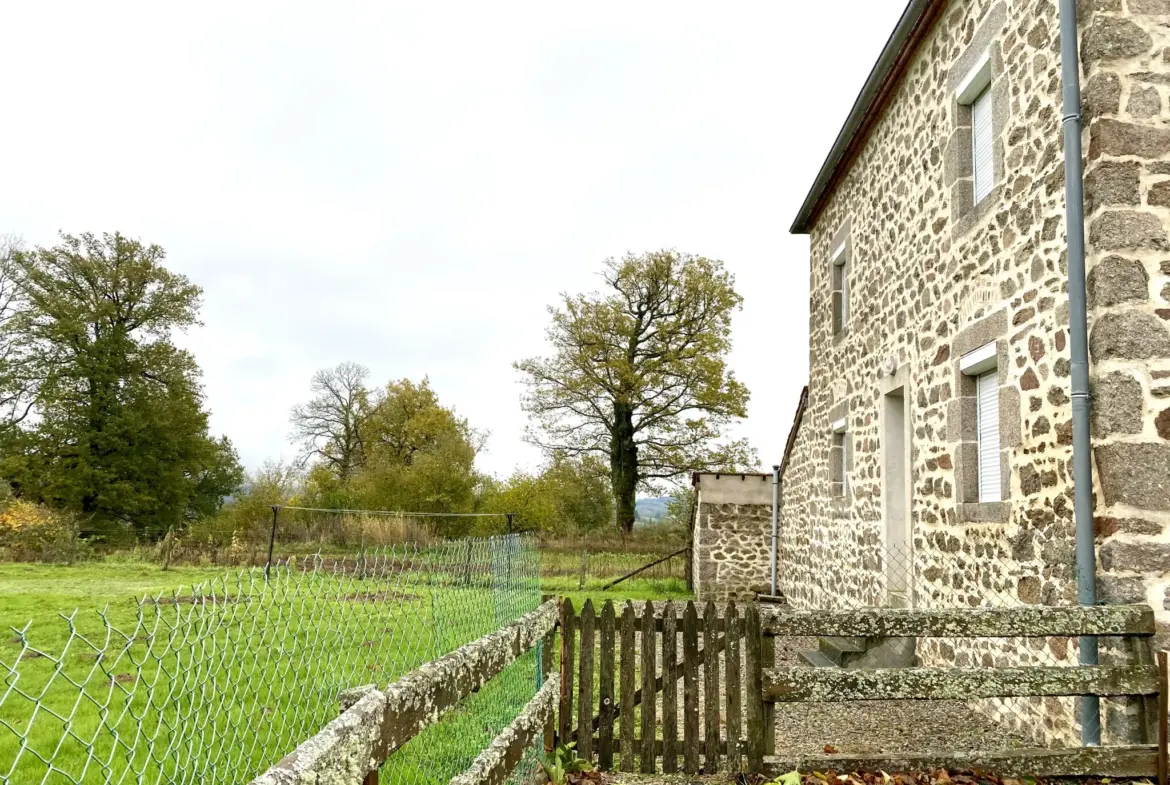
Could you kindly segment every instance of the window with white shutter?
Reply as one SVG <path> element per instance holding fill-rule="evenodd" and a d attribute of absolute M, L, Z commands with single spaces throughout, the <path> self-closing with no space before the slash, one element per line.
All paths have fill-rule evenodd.
<path fill-rule="evenodd" d="M 829 463 L 831 492 L 834 497 L 844 497 L 848 495 L 849 489 L 848 473 L 851 460 L 845 423 L 841 420 L 832 424 L 832 438 Z"/>
<path fill-rule="evenodd" d="M 975 99 L 971 105 L 972 135 L 972 158 L 974 193 L 974 202 L 977 204 L 991 192 L 994 182 L 993 155 L 992 92 L 989 85 Z"/>
<path fill-rule="evenodd" d="M 992 74 L 990 51 L 984 51 L 959 84 L 955 96 L 958 104 L 970 110 L 971 175 L 973 186 L 973 203 L 977 204 L 991 193 L 994 185 L 994 138 Z"/>
<path fill-rule="evenodd" d="M 848 297 L 848 266 L 849 256 L 847 243 L 843 242 L 831 255 L 832 316 L 833 335 L 837 335 L 844 332 L 847 324 L 849 308 Z"/>
<path fill-rule="evenodd" d="M 998 370 L 991 370 L 976 377 L 977 438 L 978 444 L 978 489 L 980 502 L 997 502 L 1001 500 L 1001 481 Z"/>

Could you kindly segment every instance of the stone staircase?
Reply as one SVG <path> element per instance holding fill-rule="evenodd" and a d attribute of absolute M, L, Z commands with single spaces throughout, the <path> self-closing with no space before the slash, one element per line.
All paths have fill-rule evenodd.
<path fill-rule="evenodd" d="M 849 669 L 897 668 L 914 667 L 917 663 L 915 638 L 902 638 L 820 637 L 818 643 L 818 649 L 801 651 L 797 654 L 802 662 L 813 667 L 835 667 Z"/>

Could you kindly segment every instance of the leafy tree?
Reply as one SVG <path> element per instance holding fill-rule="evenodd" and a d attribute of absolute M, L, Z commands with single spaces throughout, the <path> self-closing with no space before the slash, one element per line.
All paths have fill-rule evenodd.
<path fill-rule="evenodd" d="M 0 435 L 8 435 L 31 414 L 43 369 L 39 354 L 27 335 L 19 328 L 21 316 L 28 310 L 28 299 L 20 285 L 16 254 L 22 247 L 18 238 L 11 235 L 0 235 Z"/>
<path fill-rule="evenodd" d="M 334 508 L 349 507 L 416 512 L 463 512 L 471 509 L 478 480 L 473 461 L 485 438 L 452 410 L 442 405 L 426 378 L 419 384 L 406 379 L 391 382 L 381 389 L 370 391 L 357 378 L 349 395 L 361 404 L 353 406 L 355 433 L 339 426 L 332 437 L 319 437 L 307 476 L 307 494 L 315 506 Z M 340 459 L 346 449 L 342 439 L 351 439 L 357 446 L 347 464 Z M 463 533 L 455 523 L 447 534 Z M 294 434 L 298 425 L 295 415 L 303 407 L 294 408 Z M 341 423 L 343 418 L 335 417 L 334 422 Z"/>
<path fill-rule="evenodd" d="M 692 486 L 688 485 L 676 488 L 667 504 L 666 516 L 661 525 L 666 526 L 675 531 L 689 534 L 694 513 L 695 491 Z"/>
<path fill-rule="evenodd" d="M 585 534 L 610 525 L 614 516 L 606 468 L 601 459 L 595 456 L 571 457 L 555 454 L 537 474 L 518 471 L 504 481 L 488 478 L 483 482 L 478 510 L 485 512 L 515 513 L 518 526 L 524 529 L 559 534 Z"/>
<path fill-rule="evenodd" d="M 451 409 L 443 406 L 426 378 L 417 384 L 407 379 L 391 382 L 376 394 L 372 411 L 364 426 L 364 440 L 367 452 L 366 465 L 354 485 L 365 508 L 429 512 L 465 512 L 472 506 L 477 477 L 473 462 L 485 438 Z"/>
<path fill-rule="evenodd" d="M 562 297 L 561 307 L 549 307 L 552 323 L 547 333 L 554 354 L 520 361 L 514 366 L 524 374 L 527 391 L 523 404 L 535 421 L 528 438 L 545 449 L 573 456 L 590 454 L 608 456 L 617 523 L 625 531 L 633 530 L 635 497 L 638 487 L 649 488 L 691 470 L 730 470 L 755 463 L 755 453 L 742 441 L 720 442 L 725 426 L 745 415 L 749 393 L 727 367 L 725 358 L 731 347 L 731 314 L 742 305 L 732 277 L 719 261 L 668 250 L 606 261 L 603 275 L 607 292 Z"/>
<path fill-rule="evenodd" d="M 58 246 L 17 252 L 13 258 L 19 286 L 28 306 L 13 318 L 13 325 L 35 348 L 44 366 L 32 425 L 23 435 L 20 454 L 7 461 L 8 472 L 23 495 L 81 513 L 96 523 L 119 523 L 153 537 L 214 511 L 241 482 L 242 470 L 229 440 L 210 438 L 195 358 L 172 343 L 172 333 L 196 323 L 202 291 L 186 278 L 163 267 L 164 249 L 115 234 L 62 236 Z"/>
<path fill-rule="evenodd" d="M 362 439 L 364 422 L 370 413 L 370 395 L 364 383 L 369 374 L 368 369 L 354 362 L 343 362 L 334 368 L 318 370 L 313 376 L 310 386 L 313 397 L 308 403 L 295 406 L 291 412 L 292 440 L 302 445 L 302 465 L 313 458 L 331 470 L 344 483 L 361 464 L 364 456 Z"/>

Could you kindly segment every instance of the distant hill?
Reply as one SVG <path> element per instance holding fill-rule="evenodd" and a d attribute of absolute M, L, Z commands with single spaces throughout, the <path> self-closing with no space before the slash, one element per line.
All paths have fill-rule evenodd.
<path fill-rule="evenodd" d="M 672 497 L 656 497 L 636 499 L 635 510 L 636 521 L 646 523 L 656 523 L 666 518 L 668 504 L 672 501 Z"/>

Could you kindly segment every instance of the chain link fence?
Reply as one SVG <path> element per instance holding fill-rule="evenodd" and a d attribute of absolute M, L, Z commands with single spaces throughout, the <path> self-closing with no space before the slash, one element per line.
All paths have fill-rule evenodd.
<path fill-rule="evenodd" d="M 511 622 L 540 604 L 539 555 L 531 537 L 507 535 L 480 539 L 402 545 L 345 556 L 295 558 L 273 565 L 266 579 L 264 568 L 246 570 L 193 588 L 138 600 L 129 623 L 111 609 L 63 614 L 56 626 L 17 628 L 0 664 L 5 680 L 0 697 L 0 785 L 106 783 L 245 783 L 283 757 L 337 715 L 339 692 L 368 683 L 387 684 L 412 669 Z M 444 783 L 462 771 L 536 693 L 543 653 L 534 650 L 434 727 L 417 737 L 386 763 L 383 783 Z M 515 776 L 520 781 L 536 766 L 535 750 Z"/>

